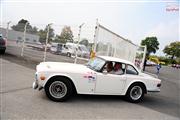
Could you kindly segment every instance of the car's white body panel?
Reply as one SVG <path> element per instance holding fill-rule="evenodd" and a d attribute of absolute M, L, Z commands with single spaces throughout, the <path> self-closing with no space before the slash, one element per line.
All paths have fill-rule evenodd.
<path fill-rule="evenodd" d="M 160 91 L 159 87 L 156 86 L 162 81 L 157 78 L 151 76 L 140 72 L 141 71 L 137 71 L 140 73 L 137 75 L 129 75 L 131 74 L 118 75 L 103 73 L 94 71 L 86 66 L 84 65 L 68 63 L 48 62 L 41 62 L 37 67 L 36 78 L 38 82 L 39 85 L 43 87 L 45 86 L 48 80 L 54 76 L 64 76 L 69 78 L 73 82 L 75 87 L 78 94 L 88 94 L 117 95 L 125 95 L 130 85 L 135 82 L 143 82 L 146 87 L 147 91 Z M 136 68 L 133 64 L 127 61 L 118 59 L 114 59 L 111 61 L 117 61 L 132 65 Z M 40 76 L 45 76 L 45 80 L 40 80 Z M 110 59 L 109 57 L 108 60 Z"/>

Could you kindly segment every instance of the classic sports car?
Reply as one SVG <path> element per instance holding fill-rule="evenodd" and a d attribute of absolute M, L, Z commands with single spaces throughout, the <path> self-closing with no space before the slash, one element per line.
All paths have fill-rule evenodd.
<path fill-rule="evenodd" d="M 128 101 L 133 102 L 139 102 L 143 100 L 144 94 L 151 92 L 160 92 L 161 81 L 159 79 L 144 73 L 138 70 L 134 64 L 128 61 L 117 58 L 104 56 L 99 56 L 89 61 L 86 65 L 74 64 L 70 63 L 52 62 L 43 62 L 37 65 L 36 79 L 33 84 L 33 88 L 35 89 L 39 88 L 40 91 L 44 87 L 47 97 L 54 101 L 64 101 L 68 99 L 73 93 L 82 94 L 105 95 L 122 95 L 126 97 Z M 121 69 L 121 74 L 119 71 L 118 75 L 115 71 L 115 64 L 120 64 L 118 69 Z M 111 71 L 107 70 L 110 68 L 108 63 L 111 63 Z"/>

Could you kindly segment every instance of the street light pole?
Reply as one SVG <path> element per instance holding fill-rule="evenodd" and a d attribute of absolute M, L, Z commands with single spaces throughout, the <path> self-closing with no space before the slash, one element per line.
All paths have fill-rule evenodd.
<path fill-rule="evenodd" d="M 84 24 L 83 22 L 79 27 L 78 40 L 77 49 L 75 49 L 76 52 L 75 59 L 74 63 L 77 63 L 77 52 L 79 44 L 81 32 L 81 29 Z"/>
<path fill-rule="evenodd" d="M 24 27 L 24 31 L 23 42 L 21 53 L 21 56 L 25 55 L 24 54 L 24 49 L 26 36 L 26 30 L 28 23 L 29 22 L 26 22 Z"/>
<path fill-rule="evenodd" d="M 48 23 L 47 29 L 46 42 L 45 46 L 44 55 L 43 61 L 45 62 L 46 60 L 47 47 L 49 35 L 49 31 L 50 27 L 52 24 L 51 22 L 49 25 Z"/>

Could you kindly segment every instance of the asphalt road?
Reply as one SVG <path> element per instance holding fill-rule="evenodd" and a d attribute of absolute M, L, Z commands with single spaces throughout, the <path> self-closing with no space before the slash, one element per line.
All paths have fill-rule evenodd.
<path fill-rule="evenodd" d="M 48 99 L 45 94 L 43 90 L 41 91 L 33 90 L 31 87 L 34 80 L 35 67 L 37 63 L 32 61 L 22 59 L 18 57 L 6 54 L 7 55 L 0 56 L 0 99 L 0 103 L 1 113 L 0 115 L 2 120 L 11 119 L 18 119 L 16 120 L 25 119 L 74 119 L 125 119 L 129 120 L 133 119 L 142 120 L 179 120 L 180 107 L 179 100 L 180 93 L 179 90 L 180 81 L 179 78 L 179 70 L 167 67 L 162 67 L 159 77 L 162 79 L 162 87 L 160 93 L 152 93 L 145 96 L 145 100 L 141 103 L 137 104 L 133 104 L 126 101 L 120 96 L 99 96 L 77 95 L 73 97 L 67 102 L 54 102 Z M 154 73 L 156 69 L 152 68 L 147 68 L 147 71 Z"/>

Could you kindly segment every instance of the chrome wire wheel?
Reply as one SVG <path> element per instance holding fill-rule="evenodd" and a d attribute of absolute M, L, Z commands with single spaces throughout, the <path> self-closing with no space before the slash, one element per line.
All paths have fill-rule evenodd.
<path fill-rule="evenodd" d="M 55 81 L 50 85 L 49 90 L 49 91 L 52 97 L 53 96 L 55 98 L 59 99 L 64 97 L 67 93 L 67 87 L 63 82 L 59 81 Z"/>
<path fill-rule="evenodd" d="M 130 91 L 130 95 L 131 99 L 136 100 L 140 99 L 143 93 L 143 91 L 141 87 L 139 86 L 133 86 L 131 90 Z"/>

